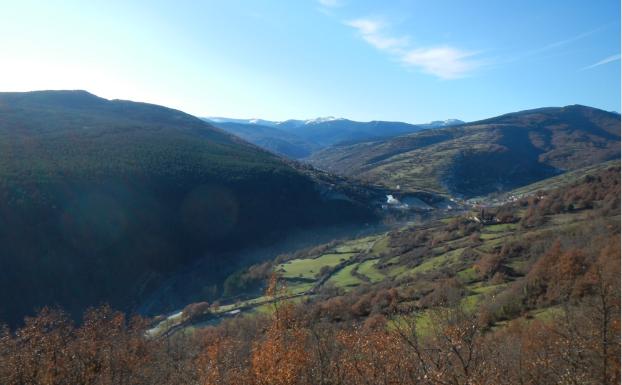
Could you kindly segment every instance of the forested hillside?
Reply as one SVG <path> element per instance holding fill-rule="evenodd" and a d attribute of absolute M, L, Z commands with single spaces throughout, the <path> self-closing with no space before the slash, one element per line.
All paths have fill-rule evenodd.
<path fill-rule="evenodd" d="M 329 192 L 336 186 L 321 185 L 301 168 L 296 168 L 277 157 L 187 114 L 160 106 L 119 100 L 109 101 L 83 91 L 42 91 L 25 93 L 0 93 L 0 292 L 0 320 L 17 322 L 36 307 L 58 304 L 73 314 L 79 314 L 88 306 L 106 302 L 121 309 L 130 310 L 165 278 L 184 265 L 199 259 L 206 259 L 215 283 L 222 279 L 229 266 L 222 253 L 268 243 L 294 230 L 344 223 L 360 223 L 375 220 L 367 201 L 341 194 L 336 200 Z"/>

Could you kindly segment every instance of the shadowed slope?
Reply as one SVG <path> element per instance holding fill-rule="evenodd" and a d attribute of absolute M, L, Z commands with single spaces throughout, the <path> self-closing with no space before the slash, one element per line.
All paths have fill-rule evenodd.
<path fill-rule="evenodd" d="M 296 228 L 369 220 L 374 217 L 365 202 L 345 199 L 328 199 L 314 179 L 275 156 L 183 112 L 148 104 L 103 99 L 83 91 L 44 91 L 27 93 L 0 93 L 0 287 L 0 320 L 17 321 L 36 306 L 59 304 L 77 314 L 86 306 L 105 301 L 127 310 L 155 288 L 158 283 L 182 266 L 199 258 L 207 258 L 215 283 L 220 279 L 221 269 L 228 264 L 219 254 L 269 242 Z"/>

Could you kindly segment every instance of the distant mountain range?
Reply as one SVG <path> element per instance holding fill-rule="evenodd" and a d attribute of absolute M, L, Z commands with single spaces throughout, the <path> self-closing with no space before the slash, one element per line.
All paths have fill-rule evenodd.
<path fill-rule="evenodd" d="M 338 144 L 353 143 L 396 136 L 415 132 L 425 129 L 451 126 L 464 123 L 461 120 L 452 119 L 415 125 L 406 123 L 381 121 L 359 122 L 341 118 L 327 117 L 305 120 L 288 120 L 280 122 L 257 119 L 233 119 L 217 117 L 203 118 L 218 127 L 272 152 L 295 159 L 305 158 L 322 149 Z"/>
<path fill-rule="evenodd" d="M 316 167 L 369 182 L 403 190 L 425 190 L 440 193 L 468 197 L 506 190 L 531 183 L 560 173 L 620 157 L 620 115 L 584 106 L 575 105 L 563 107 L 545 108 L 517 112 L 475 122 L 444 128 L 423 131 L 391 138 L 329 147 L 312 155 L 309 160 Z"/>

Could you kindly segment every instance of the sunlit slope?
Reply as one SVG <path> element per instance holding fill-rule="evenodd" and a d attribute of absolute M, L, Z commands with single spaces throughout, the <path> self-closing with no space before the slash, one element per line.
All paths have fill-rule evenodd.
<path fill-rule="evenodd" d="M 517 112 L 460 126 L 431 130 L 381 141 L 366 142 L 347 146 L 335 146 L 315 154 L 311 160 L 317 167 L 392 187 L 399 185 L 402 189 L 417 190 L 421 189 L 469 197 L 516 188 L 567 171 L 618 158 L 620 154 L 620 115 L 584 106 L 575 105 L 559 108 L 546 108 Z"/>

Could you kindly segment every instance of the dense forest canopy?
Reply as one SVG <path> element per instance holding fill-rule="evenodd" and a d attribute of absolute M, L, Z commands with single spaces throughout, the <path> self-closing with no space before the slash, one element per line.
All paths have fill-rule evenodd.
<path fill-rule="evenodd" d="M 180 268 L 200 259 L 207 259 L 213 274 L 211 279 L 217 283 L 231 266 L 223 254 L 270 242 L 295 230 L 344 223 L 361 223 L 375 219 L 367 201 L 327 199 L 317 181 L 301 169 L 185 113 L 156 105 L 116 100 L 110 101 L 82 91 L 42 91 L 23 93 L 0 93 L 0 244 L 0 319 L 14 323 L 37 307 L 58 304 L 76 316 L 90 305 L 105 302 L 130 311 L 163 280 Z"/>

